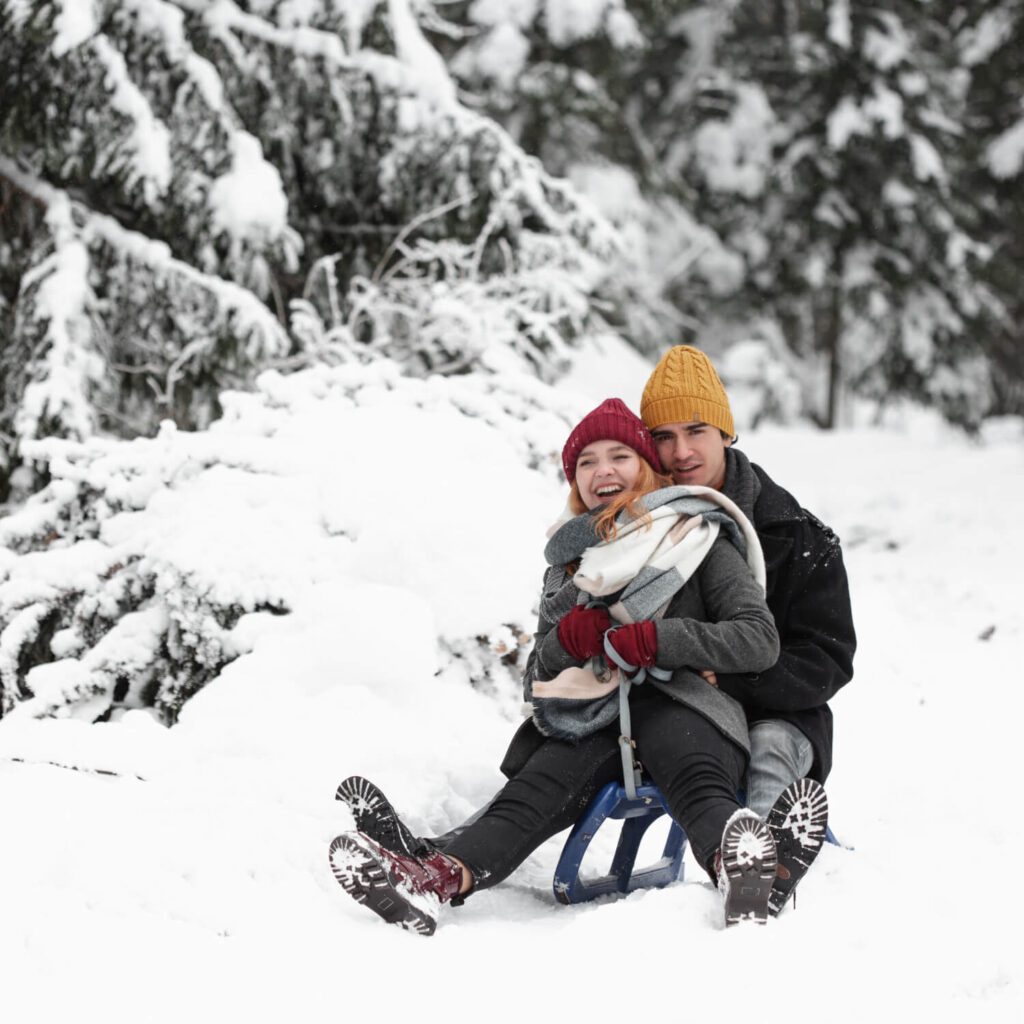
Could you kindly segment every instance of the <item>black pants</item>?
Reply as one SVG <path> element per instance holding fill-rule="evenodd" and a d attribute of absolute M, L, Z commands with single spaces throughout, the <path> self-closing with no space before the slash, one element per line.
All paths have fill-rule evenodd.
<path fill-rule="evenodd" d="M 487 888 L 503 880 L 548 838 L 572 826 L 604 785 L 621 780 L 622 768 L 618 741 L 619 729 L 617 723 L 574 744 L 533 736 L 532 752 L 481 815 L 443 843 L 444 852 L 461 860 L 472 870 L 476 888 Z M 672 813 L 686 833 L 696 858 L 707 870 L 719 846 L 724 823 L 739 805 L 736 796 L 746 764 L 746 754 L 704 717 L 651 687 L 635 688 L 630 698 L 633 740 L 645 773 L 661 790 Z M 522 728 L 536 732 L 531 722 Z"/>

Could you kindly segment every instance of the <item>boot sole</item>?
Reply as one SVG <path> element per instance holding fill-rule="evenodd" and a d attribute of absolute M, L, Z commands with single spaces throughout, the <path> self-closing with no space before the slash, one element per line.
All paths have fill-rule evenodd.
<path fill-rule="evenodd" d="M 764 925 L 768 916 L 769 897 L 776 877 L 777 855 L 771 833 L 765 823 L 752 813 L 730 819 L 723 834 L 721 868 L 728 880 L 724 898 L 726 927 L 748 920 Z"/>
<path fill-rule="evenodd" d="M 353 776 L 344 780 L 337 788 L 335 798 L 348 806 L 354 818 L 356 830 L 369 837 L 386 849 L 408 856 L 422 856 L 426 844 L 410 832 L 381 790 L 374 784 L 363 777 Z"/>
<path fill-rule="evenodd" d="M 328 851 L 332 872 L 340 885 L 356 901 L 363 904 L 385 921 L 417 934 L 427 936 L 432 935 L 436 928 L 436 915 L 417 905 L 375 856 L 348 835 L 340 835 L 333 840 Z"/>
<path fill-rule="evenodd" d="M 776 877 L 769 901 L 769 911 L 773 917 L 779 914 L 814 861 L 826 840 L 828 817 L 828 801 L 823 787 L 813 779 L 801 779 L 789 786 L 779 798 L 767 817 L 767 824 L 776 844 L 779 863 L 788 875 Z"/>

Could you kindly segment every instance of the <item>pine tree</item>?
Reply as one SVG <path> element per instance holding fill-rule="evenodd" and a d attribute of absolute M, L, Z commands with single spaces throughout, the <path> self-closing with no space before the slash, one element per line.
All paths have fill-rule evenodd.
<path fill-rule="evenodd" d="M 771 151 L 761 157 L 762 184 L 745 196 L 740 186 L 723 192 L 712 175 L 705 172 L 702 208 L 715 212 L 720 232 L 745 252 L 749 278 L 742 302 L 755 305 L 776 319 L 791 347 L 806 360 L 818 355 L 827 365 L 828 384 L 817 410 L 823 424 L 835 424 L 840 391 L 847 385 L 882 402 L 892 395 L 905 395 L 939 407 L 953 420 L 974 426 L 990 407 L 991 387 L 983 352 L 970 334 L 968 318 L 991 297 L 972 269 L 986 252 L 964 214 L 959 173 L 962 98 L 949 29 L 919 4 L 894 2 L 865 7 L 843 3 L 738 4 L 719 59 L 732 72 L 728 90 L 734 135 L 752 96 L 765 117 L 761 136 L 771 138 Z"/>
<path fill-rule="evenodd" d="M 994 366 L 993 382 L 996 398 L 993 413 L 1024 415 L 1024 354 L 1020 326 L 1024 321 L 1024 299 L 1019 285 L 1024 258 L 1024 199 L 1021 186 L 1024 179 L 1024 4 L 1018 0 L 993 0 L 981 3 L 946 3 L 945 18 L 954 28 L 960 64 L 968 78 L 962 140 L 964 149 L 963 183 L 966 212 L 974 218 L 976 229 L 991 254 L 977 270 L 997 300 L 981 307 L 971 321 L 971 329 Z"/>

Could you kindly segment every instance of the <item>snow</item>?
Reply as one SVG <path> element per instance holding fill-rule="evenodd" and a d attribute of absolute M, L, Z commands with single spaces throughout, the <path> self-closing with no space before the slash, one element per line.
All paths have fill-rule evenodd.
<path fill-rule="evenodd" d="M 915 177 L 921 181 L 932 179 L 940 183 L 945 183 L 947 178 L 941 157 L 932 143 L 923 136 L 913 132 L 909 137 Z"/>
<path fill-rule="evenodd" d="M 53 22 L 56 32 L 52 46 L 52 51 L 55 57 L 60 58 L 70 50 L 86 41 L 97 32 L 99 22 L 95 0 L 59 0 L 55 6 L 59 9 Z M 20 13 L 21 2 L 13 4 L 16 15 Z"/>
<path fill-rule="evenodd" d="M 989 169 L 997 178 L 1008 179 L 1019 173 L 1024 165 L 1024 118 L 1021 118 L 992 141 L 988 146 L 985 153 L 985 160 Z"/>
<path fill-rule="evenodd" d="M 215 228 L 237 238 L 259 240 L 279 237 L 287 227 L 288 204 L 278 169 L 264 159 L 259 140 L 247 132 L 238 130 L 231 137 L 232 162 L 231 169 L 213 182 L 208 199 Z"/>
<path fill-rule="evenodd" d="M 872 95 L 859 105 L 852 97 L 844 96 L 829 115 L 827 123 L 828 146 L 837 150 L 844 148 L 852 135 L 869 135 L 873 124 L 878 124 L 886 138 L 897 138 L 905 132 L 903 101 L 899 94 L 877 82 L 873 84 Z M 926 177 L 931 168 L 923 164 L 918 170 L 918 177 Z"/>
<path fill-rule="evenodd" d="M 530 50 L 529 40 L 512 21 L 503 21 L 481 35 L 471 46 L 467 46 L 456 55 L 452 63 L 453 72 L 468 76 L 475 74 L 492 77 L 502 88 L 512 89 L 525 67 Z"/>
<path fill-rule="evenodd" d="M 828 9 L 828 25 L 827 38 L 835 45 L 845 49 L 849 49 L 852 41 L 851 13 L 849 4 L 849 0 L 832 0 Z"/>
<path fill-rule="evenodd" d="M 527 28 L 536 16 L 540 0 L 473 0 L 470 6 L 470 18 L 476 25 L 494 27 L 508 20 L 521 29 Z"/>
<path fill-rule="evenodd" d="M 555 47 L 567 47 L 573 43 L 596 35 L 601 28 L 608 7 L 617 6 L 610 2 L 600 2 L 600 0 L 544 0 L 544 13 L 547 37 Z"/>
<path fill-rule="evenodd" d="M 746 198 L 753 198 L 763 191 L 771 158 L 771 131 L 775 118 L 764 91 L 760 87 L 741 84 L 735 87 L 736 103 L 727 120 L 708 120 L 697 131 L 695 141 L 698 163 L 711 188 L 720 191 L 734 192 Z"/>
<path fill-rule="evenodd" d="M 905 29 L 897 16 L 888 12 L 881 12 L 878 19 L 884 26 L 884 31 L 869 26 L 864 33 L 864 56 L 875 64 L 879 70 L 886 71 L 891 69 L 907 58 L 910 48 L 910 40 Z"/>
<path fill-rule="evenodd" d="M 39 282 L 34 298 L 36 308 L 48 322 L 46 333 L 49 347 L 45 357 L 47 373 L 28 383 L 15 419 L 16 430 L 23 436 L 32 436 L 45 420 L 63 422 L 69 431 L 83 437 L 93 430 L 93 413 L 85 397 L 103 374 L 103 364 L 93 347 L 89 308 L 95 300 L 88 282 L 89 256 L 85 245 L 76 237 L 69 201 L 62 195 L 47 210 L 46 218 L 55 243 L 54 252 L 24 276 L 22 288 L 28 289 Z"/>
<path fill-rule="evenodd" d="M 154 114 L 146 97 L 130 77 L 124 56 L 113 46 L 105 35 L 97 34 L 92 41 L 94 50 L 106 72 L 106 84 L 110 91 L 110 104 L 132 122 L 133 176 L 142 180 L 147 202 L 153 203 L 169 189 L 172 175 L 172 164 L 170 152 L 170 131 Z"/>
<path fill-rule="evenodd" d="M 422 32 L 410 6 L 410 0 L 387 0 L 395 36 L 396 57 L 413 71 L 420 95 L 439 110 L 454 113 L 458 108 L 454 83 L 440 54 L 427 40 Z"/>
<path fill-rule="evenodd" d="M 965 29 L 961 37 L 961 59 L 969 66 L 978 65 L 988 60 L 996 50 L 1005 45 L 1012 39 L 1014 23 L 1014 14 L 1010 8 L 999 8 L 983 13 L 976 24 Z"/>
<path fill-rule="evenodd" d="M 351 822 L 332 794 L 344 776 L 359 772 L 382 785 L 415 828 L 429 833 L 456 824 L 501 784 L 497 764 L 519 717 L 514 680 L 497 680 L 490 694 L 468 684 L 464 666 L 438 638 L 472 637 L 496 623 L 531 623 L 546 526 L 562 508 L 557 456 L 570 420 L 614 393 L 636 408 L 649 364 L 611 340 L 591 343 L 559 386 L 470 375 L 450 380 L 406 381 L 385 365 L 263 377 L 258 395 L 228 396 L 226 417 L 203 435 L 167 430 L 151 441 L 53 446 L 57 484 L 76 471 L 98 486 L 145 470 L 133 509 L 108 519 L 80 562 L 131 544 L 175 572 L 186 569 L 252 605 L 266 593 L 289 599 L 289 615 L 245 614 L 224 639 L 242 654 L 192 699 L 171 730 L 140 709 L 103 724 L 8 715 L 0 721 L 0 872 L 8 880 L 0 938 L 7 1015 L 23 1024 L 73 1017 L 119 1022 L 239 1019 L 274 1021 L 375 1012 L 384 996 L 412 1014 L 479 1021 L 480 993 L 518 991 L 546 1020 L 640 1009 L 649 1014 L 721 1016 L 727 993 L 739 992 L 766 1022 L 813 1014 L 853 1022 L 884 1006 L 928 1020 L 1017 1021 L 1024 1007 L 1017 935 L 1024 905 L 1012 880 L 1024 835 L 1012 798 L 1021 707 L 1024 427 L 1007 419 L 973 442 L 925 415 L 894 407 L 876 424 L 864 413 L 838 433 L 775 426 L 744 432 L 743 448 L 843 537 L 860 642 L 855 680 L 836 697 L 836 767 L 828 783 L 835 832 L 855 850 L 827 847 L 800 890 L 798 906 L 762 928 L 720 929 L 720 898 L 692 862 L 682 884 L 570 909 L 556 904 L 549 888 L 562 837 L 543 845 L 509 881 L 444 914 L 431 941 L 390 929 L 342 893 L 327 868 L 327 844 Z M 130 659 L 152 636 L 156 612 L 126 621 L 117 656 Z M 48 687 L 66 685 L 80 663 L 69 657 L 49 668 Z M 506 999 L 488 1005 L 494 1020 L 518 1020 L 527 1009 Z M 2 579 L 25 560 L 4 555 Z"/>

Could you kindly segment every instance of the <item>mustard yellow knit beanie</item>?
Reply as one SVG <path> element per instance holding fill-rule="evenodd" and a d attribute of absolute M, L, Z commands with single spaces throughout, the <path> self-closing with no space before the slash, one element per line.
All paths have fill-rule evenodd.
<path fill-rule="evenodd" d="M 735 436 L 734 422 L 724 387 L 712 363 L 705 353 L 690 346 L 680 345 L 672 348 L 664 354 L 648 380 L 643 392 L 640 406 L 641 416 L 650 431 L 667 423 L 701 421 L 724 431 L 730 438 Z"/>

